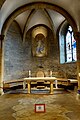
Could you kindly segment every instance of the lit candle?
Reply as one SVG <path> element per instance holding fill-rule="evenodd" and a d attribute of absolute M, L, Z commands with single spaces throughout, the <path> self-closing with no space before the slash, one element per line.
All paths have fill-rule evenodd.
<path fill-rule="evenodd" d="M 29 77 L 31 77 L 31 70 L 29 70 Z"/>

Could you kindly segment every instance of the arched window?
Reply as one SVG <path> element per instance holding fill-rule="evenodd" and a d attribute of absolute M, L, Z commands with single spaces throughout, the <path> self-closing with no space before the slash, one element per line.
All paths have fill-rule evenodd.
<path fill-rule="evenodd" d="M 68 62 L 76 61 L 76 40 L 74 39 L 72 27 L 70 26 L 69 25 L 67 30 L 66 37 L 66 51 L 65 49 L 66 55 L 66 60 L 65 58 L 66 62 Z"/>
<path fill-rule="evenodd" d="M 76 40 L 74 39 L 72 27 L 69 25 L 66 26 L 68 27 L 63 27 L 66 29 L 61 29 L 62 31 L 60 33 L 59 39 L 60 53 L 60 63 L 72 62 L 76 61 L 77 57 L 76 59 Z"/>

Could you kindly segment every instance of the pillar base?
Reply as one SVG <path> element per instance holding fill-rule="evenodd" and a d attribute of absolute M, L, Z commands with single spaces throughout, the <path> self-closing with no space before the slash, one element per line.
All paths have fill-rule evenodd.
<path fill-rule="evenodd" d="M 4 88 L 0 87 L 0 95 L 3 95 L 4 93 L 3 89 Z"/>
<path fill-rule="evenodd" d="M 0 95 L 3 95 L 4 93 L 5 92 L 1 92 L 0 90 Z"/>

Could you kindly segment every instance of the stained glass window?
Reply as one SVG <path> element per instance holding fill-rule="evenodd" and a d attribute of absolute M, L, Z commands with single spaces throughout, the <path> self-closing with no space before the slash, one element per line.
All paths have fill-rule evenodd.
<path fill-rule="evenodd" d="M 60 53 L 60 63 L 71 62 L 73 62 L 77 60 L 76 53 L 76 39 L 75 41 L 72 28 L 69 24 L 67 28 L 66 26 L 65 29 L 62 29 L 59 34 L 59 39 Z"/>
<path fill-rule="evenodd" d="M 74 38 L 72 28 L 73 27 L 69 26 L 66 34 L 66 52 L 65 50 L 66 54 L 66 62 L 69 62 L 76 61 L 76 40 Z"/>

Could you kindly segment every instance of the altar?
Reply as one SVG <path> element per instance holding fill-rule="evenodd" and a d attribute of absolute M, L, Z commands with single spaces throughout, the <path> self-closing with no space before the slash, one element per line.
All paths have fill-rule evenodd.
<path fill-rule="evenodd" d="M 41 81 L 46 82 L 44 81 L 49 81 L 50 85 L 50 94 L 53 94 L 53 83 L 56 79 L 56 77 L 30 77 L 28 78 L 24 78 L 23 83 L 23 87 L 25 90 L 26 83 L 27 81 L 28 88 L 28 92 L 30 95 L 31 91 L 31 82 L 36 82 Z"/>

